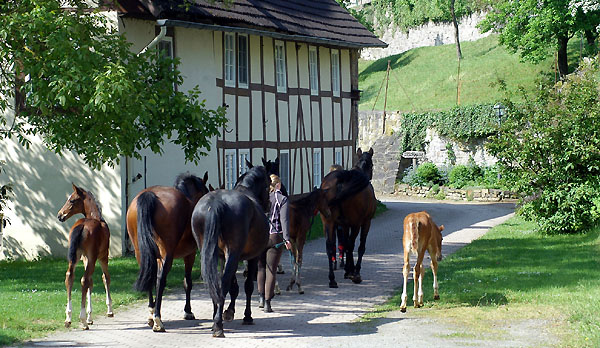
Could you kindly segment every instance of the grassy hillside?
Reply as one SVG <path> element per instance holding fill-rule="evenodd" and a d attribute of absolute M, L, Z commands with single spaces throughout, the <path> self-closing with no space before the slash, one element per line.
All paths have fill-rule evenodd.
<path fill-rule="evenodd" d="M 388 59 L 391 60 L 391 70 L 388 91 L 387 110 L 416 111 L 446 109 L 456 105 L 457 83 L 457 68 L 456 49 L 454 44 L 440 46 L 416 48 L 406 52 L 375 61 L 359 61 L 359 88 L 363 90 L 359 108 L 363 110 L 371 110 L 385 75 Z M 520 85 L 530 92 L 534 88 L 536 78 L 543 72 L 554 74 L 552 58 L 538 65 L 520 62 L 518 55 L 509 52 L 498 44 L 497 36 L 493 35 L 476 41 L 461 43 L 463 58 L 461 62 L 461 84 L 460 105 L 500 101 L 503 96 L 498 87 L 491 85 L 501 79 L 505 81 L 509 90 L 516 90 Z M 374 109 L 383 110 L 385 85 Z"/>

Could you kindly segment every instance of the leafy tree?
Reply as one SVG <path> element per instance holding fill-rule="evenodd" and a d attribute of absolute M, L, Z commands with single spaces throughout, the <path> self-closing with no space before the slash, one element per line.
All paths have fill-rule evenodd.
<path fill-rule="evenodd" d="M 346 10 L 358 21 L 366 28 L 373 33 L 374 31 L 373 23 L 369 19 L 365 11 L 360 10 L 355 8 L 349 7 L 351 0 L 335 0 L 339 5 Z"/>
<path fill-rule="evenodd" d="M 492 9 L 480 24 L 480 28 L 484 31 L 499 31 L 499 42 L 515 52 L 519 51 L 522 58 L 534 62 L 539 62 L 547 57 L 555 51 L 557 51 L 558 66 L 561 78 L 568 73 L 567 46 L 569 39 L 579 32 L 585 32 L 588 39 L 593 42 L 597 35 L 597 27 L 600 23 L 600 6 L 596 0 L 523 0 L 519 1 L 501 0 L 491 3 Z"/>
<path fill-rule="evenodd" d="M 0 2 L 0 97 L 0 134 L 0 140 L 12 137 L 27 147 L 29 135 L 39 135 L 50 149 L 58 153 L 72 149 L 80 154 L 88 165 L 97 169 L 104 163 L 114 165 L 123 156 L 140 157 L 140 150 L 146 147 L 159 154 L 166 137 L 183 148 L 187 160 L 195 162 L 210 149 L 210 138 L 217 134 L 226 121 L 223 108 L 208 110 L 197 86 L 185 94 L 173 87 L 184 80 L 177 69 L 178 59 L 172 60 L 151 50 L 139 56 L 130 50 L 131 45 L 111 27 L 105 16 L 99 14 L 82 0 L 9 0 Z M 14 118 L 5 117 L 10 109 L 16 114 Z"/>
<path fill-rule="evenodd" d="M 515 190 L 526 195 L 520 211 L 526 218 L 537 222 L 541 230 L 548 233 L 569 233 L 583 231 L 600 219 L 598 212 L 600 205 L 600 136 L 600 99 L 599 82 L 600 72 L 598 60 L 594 60 L 575 74 L 568 75 L 565 81 L 541 90 L 536 98 L 518 106 L 506 101 L 509 111 L 507 119 L 501 126 L 498 134 L 491 137 L 491 141 L 488 145 L 490 152 L 499 159 L 499 165 L 506 182 L 513 183 Z"/>

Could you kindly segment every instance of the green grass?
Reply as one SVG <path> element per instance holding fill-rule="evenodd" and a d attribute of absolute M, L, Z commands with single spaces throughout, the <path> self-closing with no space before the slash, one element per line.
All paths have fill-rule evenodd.
<path fill-rule="evenodd" d="M 359 87 L 362 91 L 359 109 L 364 110 L 371 110 L 386 74 L 387 62 L 391 60 L 391 69 L 389 81 L 387 105 L 386 111 L 423 111 L 448 109 L 457 105 L 457 68 L 456 49 L 454 44 L 439 46 L 418 48 L 374 61 L 359 61 Z M 532 92 L 536 86 L 536 81 L 542 73 L 554 76 L 554 67 L 552 57 L 539 64 L 521 62 L 518 55 L 511 53 L 498 44 L 497 35 L 493 35 L 476 41 L 461 43 L 463 58 L 461 62 L 461 82 L 460 105 L 484 103 L 492 103 L 502 100 L 504 96 L 495 82 L 503 79 L 510 91 L 515 91 L 521 86 L 527 91 Z M 569 44 L 569 66 L 572 71 L 579 60 L 579 40 L 571 40 Z M 383 110 L 385 89 L 385 84 L 377 101 L 376 110 Z"/>
<path fill-rule="evenodd" d="M 533 224 L 516 217 L 493 229 L 485 235 L 442 261 L 439 267 L 439 280 L 440 300 L 434 302 L 431 288 L 432 280 L 431 270 L 427 269 L 424 281 L 425 305 L 429 310 L 415 310 L 412 306 L 412 281 L 408 288 L 409 312 L 451 321 L 473 332 L 490 331 L 500 321 L 530 319 L 548 319 L 554 322 L 554 333 L 561 339 L 560 346 L 577 347 L 600 347 L 600 227 L 596 227 L 584 235 L 543 236 L 533 232 Z M 380 317 L 385 312 L 399 309 L 401 301 L 401 290 L 387 302 L 366 318 Z"/>
<path fill-rule="evenodd" d="M 66 259 L 54 259 L 47 258 L 34 261 L 0 261 L 0 346 L 6 345 L 44 335 L 56 330 L 64 330 L 65 311 L 67 299 L 64 282 L 67 263 Z M 111 277 L 111 293 L 114 309 L 118 312 L 119 307 L 139 301 L 147 299 L 147 295 L 133 290 L 132 286 L 138 274 L 138 266 L 134 257 L 113 258 L 109 262 L 109 270 Z M 94 317 L 104 316 L 106 312 L 105 293 L 100 266 L 97 265 L 93 278 L 94 289 L 92 294 Z M 81 294 L 80 278 L 83 274 L 83 265 L 80 261 L 76 270 L 72 295 L 73 301 L 73 326 L 77 328 Z M 183 260 L 176 260 L 168 277 L 167 288 L 181 289 L 184 270 Z M 197 258 L 193 274 L 194 281 L 200 277 L 199 257 Z"/>

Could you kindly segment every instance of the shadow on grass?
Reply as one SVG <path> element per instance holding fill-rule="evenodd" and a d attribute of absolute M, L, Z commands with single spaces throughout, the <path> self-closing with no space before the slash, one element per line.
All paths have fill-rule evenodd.
<path fill-rule="evenodd" d="M 596 246 L 600 231 L 599 227 L 584 235 L 571 235 L 543 236 L 532 232 L 513 231 L 521 226 L 517 221 L 513 220 L 502 225 L 502 230 L 493 231 L 483 238 L 476 240 L 441 262 L 439 268 L 440 304 L 446 305 L 493 306 L 506 304 L 510 302 L 509 298 L 515 298 L 520 301 L 554 302 L 551 295 L 559 289 L 567 294 L 589 278 L 597 279 L 600 274 L 600 262 Z M 390 305 L 400 306 L 401 301 L 400 292 L 390 300 Z M 431 272 L 427 271 L 424 280 L 424 288 L 433 282 Z M 431 291 L 425 291 L 425 301 L 432 301 Z M 412 298 L 412 283 L 409 287 L 409 298 Z"/>

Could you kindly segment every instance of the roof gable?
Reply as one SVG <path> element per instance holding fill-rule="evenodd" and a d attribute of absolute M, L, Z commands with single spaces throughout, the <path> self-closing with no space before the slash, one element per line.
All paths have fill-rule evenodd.
<path fill-rule="evenodd" d="M 225 6 L 222 1 L 188 0 L 139 0 L 141 5 L 146 9 L 148 14 L 157 19 L 165 19 L 221 26 L 247 28 L 270 31 L 293 36 L 317 39 L 323 39 L 335 45 L 353 47 L 387 47 L 385 43 L 380 40 L 333 0 L 233 0 L 230 6 Z M 129 13 L 134 16 L 139 13 Z"/>

